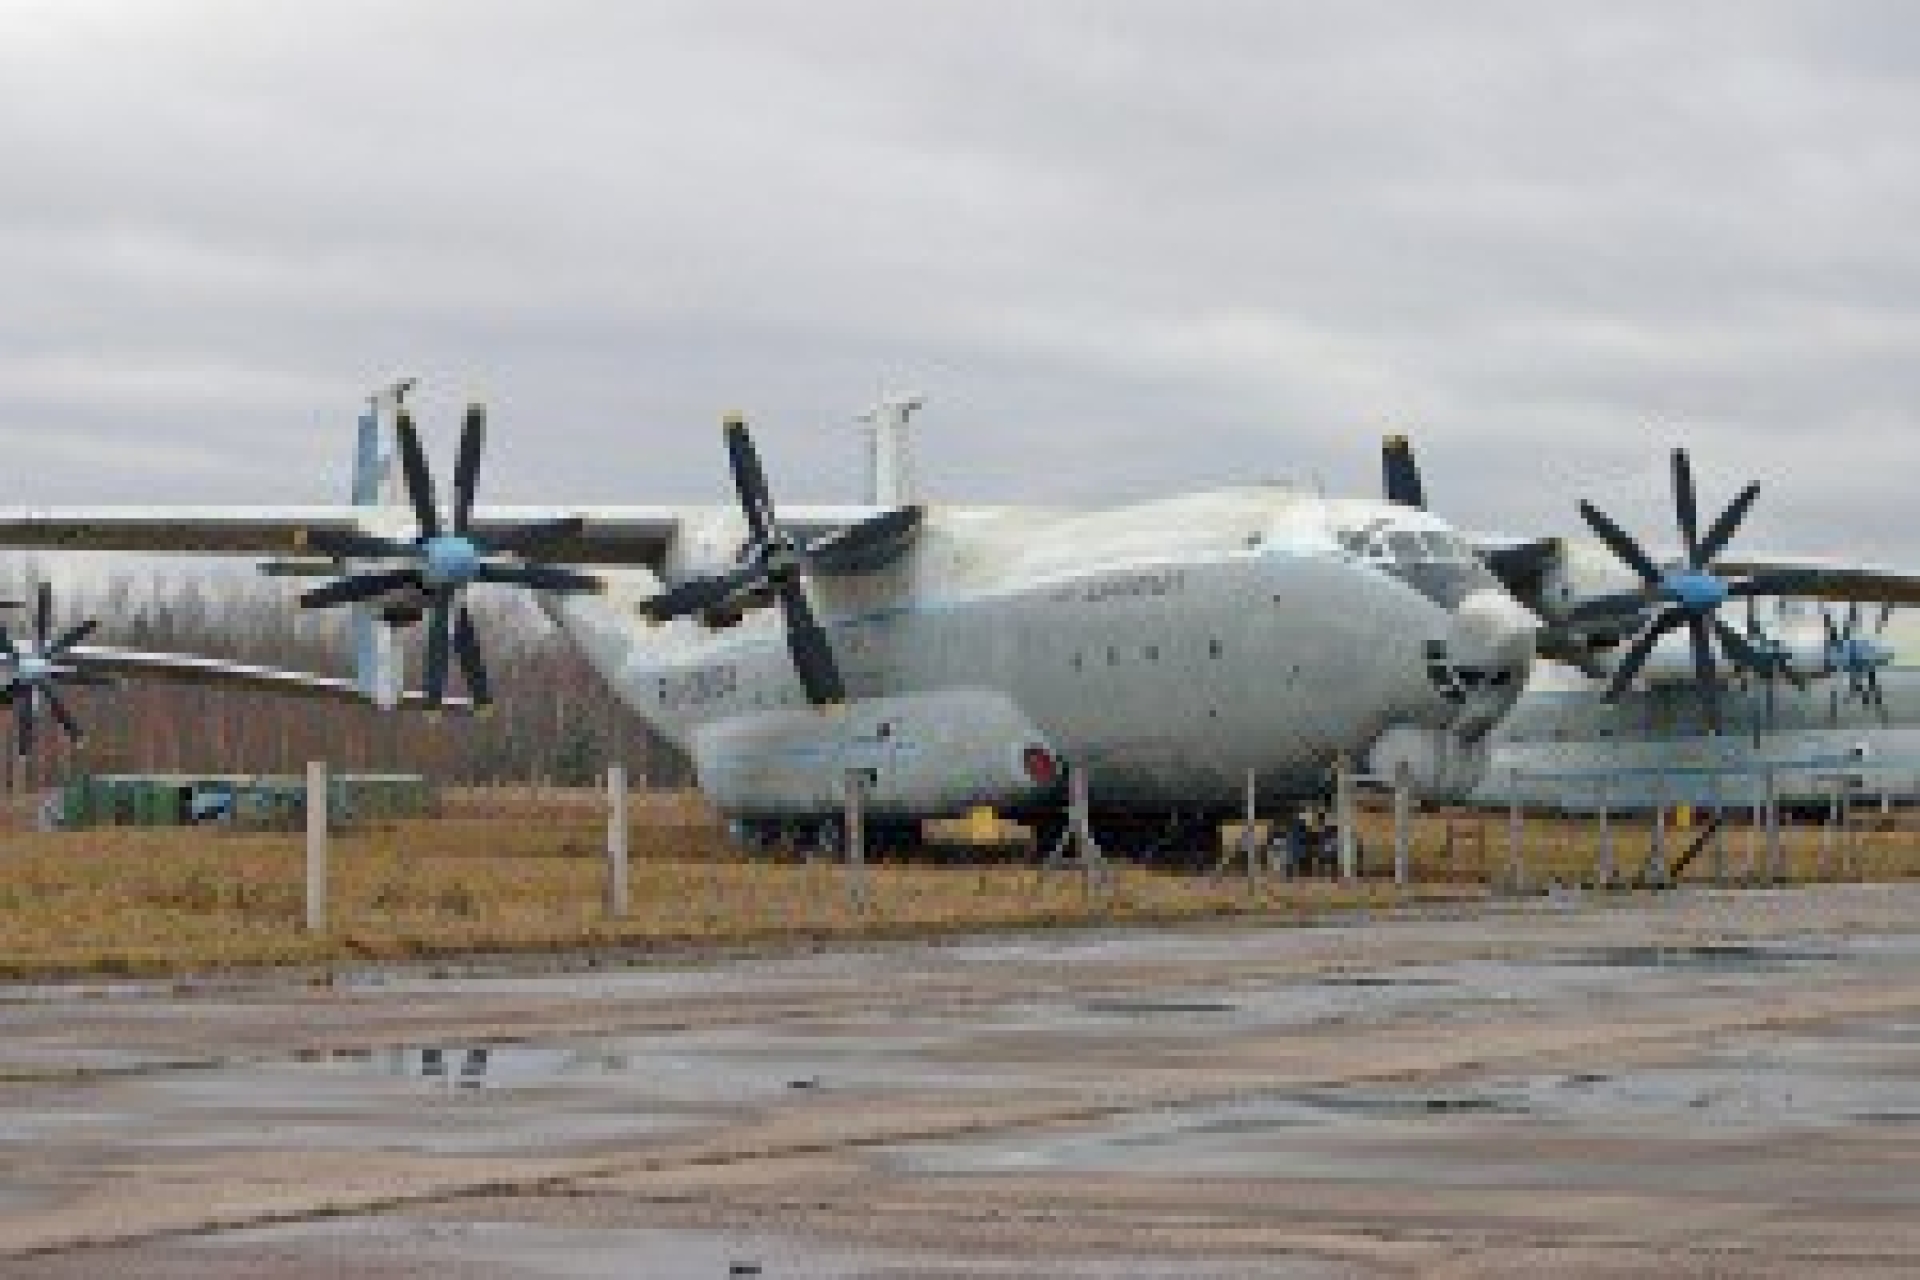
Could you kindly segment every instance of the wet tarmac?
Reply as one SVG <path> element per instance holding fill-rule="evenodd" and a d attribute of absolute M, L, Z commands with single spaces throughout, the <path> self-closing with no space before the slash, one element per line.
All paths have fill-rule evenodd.
<path fill-rule="evenodd" d="M 1899 1275 L 1920 1273 L 1920 889 L 1901 886 L 1675 896 L 1301 927 L 1233 925 L 884 946 L 629 970 L 359 973 L 340 980 L 19 986 L 0 997 L 0 1277 L 851 1276 Z"/>

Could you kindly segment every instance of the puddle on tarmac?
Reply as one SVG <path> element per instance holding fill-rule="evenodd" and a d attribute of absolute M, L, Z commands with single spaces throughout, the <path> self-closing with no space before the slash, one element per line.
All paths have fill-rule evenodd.
<path fill-rule="evenodd" d="M 1137 1016 L 1195 1014 L 1229 1014 L 1238 1012 L 1240 1006 L 1222 1002 L 1162 1000 L 1094 1000 L 1081 1002 L 1077 1007 L 1083 1012 L 1095 1014 Z"/>
<path fill-rule="evenodd" d="M 1496 1077 L 1439 1089 L 1375 1087 L 1299 1090 L 1229 1103 L 1126 1117 L 1110 1125 L 1050 1135 L 904 1146 L 888 1152 L 886 1162 L 915 1172 L 950 1173 L 1008 1171 L 1152 1172 L 1178 1176 L 1345 1176 L 1345 1171 L 1376 1168 L 1375 1144 L 1465 1139 L 1523 1151 L 1529 1134 L 1612 1138 L 1746 1137 L 1920 1124 L 1920 1055 L 1893 1024 L 1848 1024 L 1826 1037 L 1753 1038 L 1715 1049 L 1683 1065 Z"/>
<path fill-rule="evenodd" d="M 1690 946 L 1663 946 L 1655 944 L 1600 947 L 1552 952 L 1538 958 L 1535 963 L 1590 968 L 1645 968 L 1739 974 L 1776 972 L 1838 963 L 1848 958 L 1838 951 L 1767 945 L 1717 944 Z"/>

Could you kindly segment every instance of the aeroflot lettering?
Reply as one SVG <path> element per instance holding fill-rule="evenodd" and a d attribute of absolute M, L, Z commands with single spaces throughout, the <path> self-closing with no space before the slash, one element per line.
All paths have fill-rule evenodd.
<path fill-rule="evenodd" d="M 1135 572 L 1086 584 L 1081 595 L 1082 603 L 1094 603 L 1121 598 L 1166 596 L 1184 591 L 1185 570 L 1170 569 L 1158 571 Z"/>
<path fill-rule="evenodd" d="M 683 673 L 660 677 L 659 692 L 662 705 L 669 708 L 681 708 L 704 705 L 723 700 L 736 692 L 738 684 L 737 670 L 731 662 L 692 669 Z"/>

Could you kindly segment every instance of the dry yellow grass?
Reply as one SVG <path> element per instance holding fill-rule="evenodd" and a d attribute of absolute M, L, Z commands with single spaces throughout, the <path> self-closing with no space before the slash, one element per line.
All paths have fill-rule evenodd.
<path fill-rule="evenodd" d="M 1256 894 L 1241 878 L 1167 873 L 1116 863 L 1111 895 L 1091 900 L 1078 874 L 1036 872 L 1031 864 L 945 865 L 930 861 L 869 867 L 870 906 L 854 910 L 843 870 L 833 863 L 744 862 L 694 802 L 667 798 L 640 805 L 631 831 L 631 912 L 615 921 L 602 910 L 604 828 L 590 804 L 558 803 L 522 817 L 450 817 L 394 823 L 337 837 L 332 852 L 331 931 L 318 937 L 303 931 L 303 846 L 298 835 L 167 829 L 14 834 L 0 840 L 0 976 L 180 973 L 279 965 L 331 965 L 446 954 L 601 946 L 651 948 L 858 936 L 902 936 L 994 927 L 1261 913 L 1283 919 L 1344 907 L 1481 896 L 1507 867 L 1506 819 L 1422 819 L 1415 828 L 1415 886 L 1403 890 L 1377 879 L 1346 887 L 1322 880 L 1270 881 Z M 1920 872 L 1920 840 L 1911 832 L 1861 834 L 1854 860 L 1821 859 L 1818 831 L 1797 828 L 1788 834 L 1792 876 L 1908 877 Z M 1529 883 L 1576 883 L 1589 877 L 1595 852 L 1592 823 L 1530 819 L 1525 830 Z M 1362 825 L 1374 877 L 1390 870 L 1391 826 L 1385 815 L 1365 814 Z M 1617 827 L 1619 865 L 1638 869 L 1648 844 L 1644 827 Z M 1727 841 L 1733 871 L 1745 868 L 1746 834 L 1736 830 Z M 1688 869 L 1692 880 L 1712 871 L 1710 853 Z"/>

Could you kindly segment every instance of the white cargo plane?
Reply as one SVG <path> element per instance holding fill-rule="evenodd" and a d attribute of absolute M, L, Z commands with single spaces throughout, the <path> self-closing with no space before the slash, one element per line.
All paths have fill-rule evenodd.
<path fill-rule="evenodd" d="M 776 513 L 746 426 L 735 419 L 724 431 L 740 508 L 505 509 L 476 506 L 484 414 L 472 406 L 464 423 L 450 513 L 441 512 L 415 428 L 403 408 L 395 423 L 410 507 L 0 510 L 0 546 L 311 558 L 306 569 L 340 575 L 302 598 L 311 607 L 351 603 L 393 625 L 427 624 L 426 700 L 439 702 L 456 661 L 475 703 L 489 697 L 479 641 L 461 597 L 475 582 L 531 587 L 620 698 L 690 755 L 705 793 L 754 836 L 831 822 L 850 770 L 865 776 L 869 811 L 881 826 L 988 805 L 1048 828 L 1060 821 L 1065 769 L 1084 770 L 1100 836 L 1111 844 L 1237 811 L 1250 772 L 1265 806 L 1322 797 L 1336 757 L 1398 777 L 1433 798 L 1465 795 L 1485 772 L 1488 735 L 1528 676 L 1536 623 L 1445 521 L 1402 505 L 1262 487 L 1193 495 L 1093 511 L 968 506 L 811 508 Z"/>

